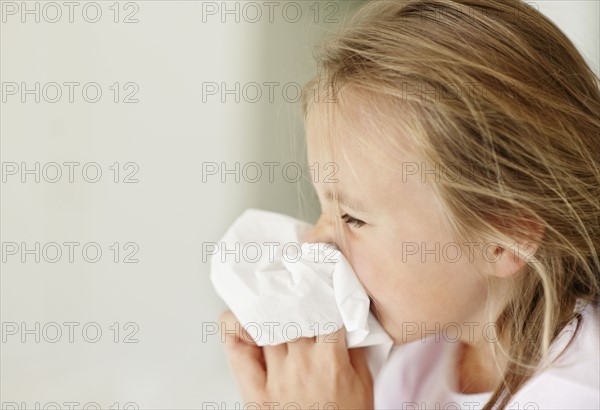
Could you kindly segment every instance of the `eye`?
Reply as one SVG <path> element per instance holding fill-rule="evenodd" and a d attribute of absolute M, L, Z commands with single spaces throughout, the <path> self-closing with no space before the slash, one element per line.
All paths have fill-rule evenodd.
<path fill-rule="evenodd" d="M 343 219 L 345 223 L 349 225 L 353 225 L 354 227 L 359 228 L 366 224 L 365 222 L 360 220 L 353 217 L 348 214 L 345 214 L 340 217 Z"/>

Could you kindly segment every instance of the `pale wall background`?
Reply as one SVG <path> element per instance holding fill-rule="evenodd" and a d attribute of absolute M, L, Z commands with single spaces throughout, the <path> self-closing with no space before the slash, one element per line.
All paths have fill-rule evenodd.
<path fill-rule="evenodd" d="M 203 162 L 235 164 L 273 162 L 303 162 L 303 130 L 299 103 L 290 103 L 281 95 L 283 85 L 303 82 L 312 75 L 312 45 L 360 2 L 301 2 L 302 17 L 295 23 L 292 8 L 285 19 L 282 10 L 288 2 L 278 2 L 272 23 L 266 14 L 253 24 L 254 14 L 241 15 L 238 23 L 233 14 L 221 19 L 206 2 L 180 1 L 140 1 L 119 4 L 119 23 L 114 22 L 113 2 L 99 2 L 103 17 L 94 25 L 83 20 L 80 6 L 70 24 L 67 15 L 54 24 L 29 16 L 24 24 L 4 1 L 0 46 L 0 78 L 3 83 L 33 83 L 98 82 L 103 92 L 102 100 L 94 104 L 83 101 L 79 87 L 71 104 L 65 94 L 59 103 L 20 101 L 20 96 L 7 96 L 0 109 L 1 162 L 21 164 L 79 162 L 74 183 L 69 183 L 65 165 L 59 183 L 34 182 L 31 174 L 23 184 L 19 176 L 6 175 L 1 187 L 1 242 L 25 244 L 29 249 L 51 243 L 78 242 L 73 263 L 68 261 L 64 244 L 62 259 L 54 264 L 27 254 L 25 263 L 5 249 L 1 275 L 1 318 L 4 327 L 1 347 L 0 401 L 5 409 L 15 402 L 31 407 L 56 402 L 98 403 L 104 408 L 131 402 L 148 409 L 192 409 L 214 402 L 231 408 L 239 398 L 217 337 L 203 338 L 202 323 L 215 321 L 224 307 L 213 291 L 208 279 L 208 264 L 202 261 L 202 242 L 217 241 L 231 221 L 247 207 L 259 207 L 314 221 L 318 208 L 306 183 L 289 183 L 276 171 L 273 184 L 264 175 L 259 183 L 221 181 L 215 175 L 202 182 Z M 580 48 L 597 72 L 599 64 L 598 1 L 538 1 L 539 8 L 557 22 Z M 272 103 L 265 94 L 259 102 L 221 100 L 218 94 L 202 100 L 203 83 L 279 83 Z M 120 100 L 133 89 L 122 89 L 126 82 L 137 83 L 136 104 L 114 103 L 111 85 L 117 81 L 121 86 Z M 82 180 L 81 166 L 90 162 L 98 163 L 103 173 L 97 184 Z M 89 242 L 98 243 L 103 253 L 97 264 L 84 261 L 80 247 Z M 101 340 L 93 344 L 83 338 L 82 327 L 90 323 L 102 330 Z M 138 183 L 122 183 L 123 178 L 136 168 L 123 168 L 128 161 L 136 164 Z M 137 263 L 123 264 L 124 257 L 137 246 Z M 48 341 L 56 336 L 52 322 L 60 325 L 64 335 L 56 344 Z M 78 322 L 71 344 L 65 322 Z M 134 10 L 138 23 L 122 23 L 123 18 Z M 134 331 L 138 343 L 124 343 L 124 337 Z M 119 183 L 110 167 L 117 161 L 120 165 Z M 121 249 L 116 263 L 111 245 L 117 241 Z M 121 328 L 115 343 L 114 322 Z M 48 7 L 46 17 L 54 18 L 54 11 Z"/>

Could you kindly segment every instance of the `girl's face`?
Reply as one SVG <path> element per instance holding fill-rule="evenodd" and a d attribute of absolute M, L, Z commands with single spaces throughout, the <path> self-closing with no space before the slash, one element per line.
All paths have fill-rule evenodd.
<path fill-rule="evenodd" d="M 444 222 L 444 216 L 438 207 L 429 182 L 423 182 L 421 176 L 433 180 L 427 169 L 421 169 L 421 160 L 408 152 L 395 156 L 394 162 L 385 163 L 350 142 L 335 145 L 336 159 L 329 158 L 318 143 L 322 133 L 333 133 L 336 140 L 352 141 L 351 134 L 364 133 L 373 139 L 372 150 L 377 150 L 379 136 L 360 119 L 360 112 L 352 116 L 352 126 L 339 117 L 334 126 L 326 122 L 326 116 L 315 102 L 307 117 L 306 125 L 309 165 L 319 167 L 318 178 L 312 178 L 322 209 L 322 214 L 314 228 L 305 240 L 311 242 L 335 242 L 349 261 L 375 304 L 376 314 L 381 324 L 398 344 L 419 339 L 427 334 L 440 333 L 448 340 L 473 338 L 478 327 L 472 323 L 481 320 L 487 286 L 475 267 L 477 246 L 471 255 L 459 252 L 452 235 Z M 342 216 L 343 231 L 336 233 L 333 219 L 336 214 L 331 195 L 335 191 L 339 197 L 339 211 Z M 332 162 L 336 164 L 335 182 L 327 182 L 325 176 L 330 175 L 333 168 L 325 165 Z M 411 171 L 403 176 L 402 169 Z M 415 165 L 419 171 L 415 174 Z"/>

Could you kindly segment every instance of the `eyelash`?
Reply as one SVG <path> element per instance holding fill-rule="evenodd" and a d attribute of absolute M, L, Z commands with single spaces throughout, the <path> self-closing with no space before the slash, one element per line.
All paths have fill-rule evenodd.
<path fill-rule="evenodd" d="M 346 224 L 350 225 L 354 225 L 354 227 L 359 228 L 365 225 L 366 223 L 349 215 L 350 214 L 345 214 L 340 217 L 343 219 Z"/>

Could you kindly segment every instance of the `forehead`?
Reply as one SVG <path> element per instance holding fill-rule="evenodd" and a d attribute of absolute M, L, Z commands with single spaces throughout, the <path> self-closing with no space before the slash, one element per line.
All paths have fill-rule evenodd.
<path fill-rule="evenodd" d="M 374 101 L 365 101 L 353 96 L 349 98 L 340 98 L 339 103 L 313 102 L 307 112 L 306 118 L 307 150 L 309 165 L 313 171 L 313 183 L 323 199 L 332 191 L 345 193 L 363 202 L 367 208 L 388 211 L 392 213 L 404 212 L 413 206 L 416 210 L 428 206 L 432 193 L 430 185 L 431 177 L 424 183 L 418 174 L 407 177 L 403 173 L 410 166 L 422 169 L 423 159 L 413 137 L 423 132 L 418 125 L 412 128 L 408 122 L 402 123 L 403 118 L 408 118 L 403 109 Z"/>
<path fill-rule="evenodd" d="M 334 156 L 340 154 L 341 148 L 358 150 L 368 154 L 375 164 L 393 164 L 401 157 L 417 157 L 423 140 L 417 136 L 425 133 L 420 120 L 423 116 L 419 109 L 407 102 L 402 102 L 395 98 L 379 95 L 350 86 L 341 88 L 333 98 L 316 98 L 307 105 L 305 123 L 309 148 L 319 147 L 319 152 L 313 154 L 323 154 L 327 152 Z"/>
<path fill-rule="evenodd" d="M 308 155 L 315 160 L 332 161 L 341 164 L 347 162 L 358 163 L 377 168 L 384 168 L 388 173 L 392 173 L 400 168 L 398 164 L 418 158 L 417 151 L 414 138 L 409 138 L 419 133 L 418 127 L 411 127 L 412 121 L 408 121 L 410 111 L 383 98 L 377 98 L 354 91 L 341 92 L 335 102 L 323 101 L 315 101 L 310 104 L 306 113 L 305 123 Z"/>
<path fill-rule="evenodd" d="M 337 106 L 323 102 L 315 102 L 307 112 L 306 121 L 307 149 L 309 165 L 313 171 L 313 182 L 317 190 L 322 192 L 325 199 L 333 192 L 344 193 L 361 200 L 367 208 L 377 207 L 387 199 L 398 176 L 395 172 L 395 162 L 390 158 L 382 160 L 376 132 L 370 124 L 373 120 L 368 118 L 368 114 L 358 106 Z"/>
<path fill-rule="evenodd" d="M 355 97 L 345 96 L 334 101 L 326 100 L 312 102 L 307 111 L 306 118 L 307 145 L 310 157 L 317 158 L 326 158 L 331 161 L 339 161 L 344 155 L 348 155 L 354 151 L 357 145 L 366 143 L 373 144 L 373 140 L 369 141 L 365 133 L 365 123 L 368 119 L 368 114 L 364 112 L 362 107 Z"/>

